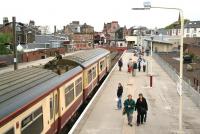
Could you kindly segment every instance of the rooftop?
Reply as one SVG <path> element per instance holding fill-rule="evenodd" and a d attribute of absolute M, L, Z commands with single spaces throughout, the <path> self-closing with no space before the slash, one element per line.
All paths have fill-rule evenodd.
<path fill-rule="evenodd" d="M 190 21 L 185 24 L 185 28 L 200 28 L 200 21 Z"/>

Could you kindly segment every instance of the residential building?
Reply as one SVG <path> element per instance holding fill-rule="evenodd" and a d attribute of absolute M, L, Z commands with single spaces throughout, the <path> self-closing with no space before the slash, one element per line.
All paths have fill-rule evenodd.
<path fill-rule="evenodd" d="M 184 33 L 184 37 L 200 37 L 200 21 L 190 21 L 185 24 Z"/>
<path fill-rule="evenodd" d="M 77 49 L 79 49 L 87 47 L 92 47 L 94 36 L 93 38 L 94 34 L 94 27 L 90 26 L 85 23 L 82 25 L 78 22 L 80 21 L 72 21 L 72 23 L 71 23 L 63 28 L 64 34 L 68 35 L 70 40 L 72 43 L 73 44 L 74 44 Z"/>
<path fill-rule="evenodd" d="M 200 37 L 200 21 L 187 21 L 184 26 L 184 37 Z M 181 32 L 180 34 L 181 31 L 180 28 L 180 24 L 176 23 L 178 24 L 174 23 L 173 28 L 169 29 L 168 30 L 167 34 L 171 36 L 180 36 Z"/>
<path fill-rule="evenodd" d="M 118 21 L 113 21 L 111 22 L 106 24 L 105 22 L 104 25 L 104 26 L 102 31 L 105 36 L 106 34 L 106 37 L 109 37 L 109 40 L 107 40 L 107 44 L 108 43 L 112 45 L 115 44 L 115 35 L 116 29 L 117 31 L 120 27 L 118 23 Z"/>
<path fill-rule="evenodd" d="M 21 43 L 19 44 L 24 44 L 34 42 L 35 38 L 35 34 L 37 34 L 37 31 L 35 29 L 31 28 L 27 25 L 22 23 L 17 23 L 16 26 L 16 32 L 17 42 Z M 11 36 L 13 31 L 12 28 L 12 23 L 8 23 L 6 24 L 1 27 L 0 28 L 0 32 L 3 33 L 10 34 Z"/>

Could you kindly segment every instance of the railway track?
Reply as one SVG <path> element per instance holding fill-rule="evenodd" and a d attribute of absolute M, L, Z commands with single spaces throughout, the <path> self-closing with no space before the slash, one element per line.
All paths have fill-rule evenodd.
<path fill-rule="evenodd" d="M 192 71 L 187 71 L 187 66 L 185 63 L 183 66 L 183 72 L 184 78 L 188 83 L 189 79 L 192 87 L 193 86 L 196 90 L 197 88 L 198 87 L 194 84 L 193 80 L 194 81 L 195 78 L 196 80 L 200 81 L 200 70 L 194 70 L 191 72 Z M 174 57 L 179 57 L 179 56 L 176 52 L 175 54 L 171 53 L 173 54 L 159 54 L 160 57 L 168 63 L 175 69 L 178 74 L 179 72 L 179 67 L 180 69 L 179 65 L 179 61 L 175 60 Z"/>

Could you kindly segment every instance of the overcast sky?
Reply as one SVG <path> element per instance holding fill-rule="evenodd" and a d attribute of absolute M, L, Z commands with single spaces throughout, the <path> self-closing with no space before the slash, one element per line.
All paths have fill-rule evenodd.
<path fill-rule="evenodd" d="M 125 25 L 128 27 L 136 25 L 137 26 L 146 26 L 150 28 L 160 27 L 164 27 L 170 23 L 176 21 L 178 17 L 178 12 L 176 11 L 153 9 L 149 11 L 132 11 L 131 8 L 136 7 L 142 7 L 144 0 L 4 0 L 1 1 L 0 14 L 0 20 L 1 24 L 4 16 L 8 17 L 11 22 L 12 16 L 16 16 L 17 21 L 27 23 L 31 20 L 35 20 L 36 25 L 49 25 L 52 32 L 53 25 L 57 25 L 58 28 L 61 28 L 69 23 L 74 20 L 78 20 L 82 23 L 86 22 L 88 24 L 94 26 L 96 31 L 101 31 L 103 27 L 103 22 L 118 21 L 121 27 Z M 191 20 L 200 20 L 200 10 L 199 6 L 200 2 L 199 0 L 150 0 L 152 5 L 152 6 L 156 6 L 175 7 L 182 8 L 184 12 L 184 17 Z"/>

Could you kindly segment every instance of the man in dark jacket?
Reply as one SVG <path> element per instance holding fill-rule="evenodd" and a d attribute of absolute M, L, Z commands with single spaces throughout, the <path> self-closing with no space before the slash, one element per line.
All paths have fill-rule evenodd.
<path fill-rule="evenodd" d="M 132 67 L 133 71 L 132 72 L 132 76 L 136 76 L 137 67 L 137 63 L 135 62 L 133 62 L 133 66 Z"/>
<path fill-rule="evenodd" d="M 117 108 L 120 110 L 122 108 L 122 104 L 121 100 L 123 92 L 123 85 L 122 87 L 121 83 L 118 84 L 117 97 L 118 97 L 117 104 Z"/>
<path fill-rule="evenodd" d="M 139 97 L 140 98 L 138 98 L 136 103 L 137 117 L 137 126 L 139 126 L 139 124 L 143 124 L 144 120 L 146 123 L 146 117 L 148 109 L 148 106 L 146 100 L 140 92 Z M 145 121 L 144 118 L 144 114 L 145 116 Z"/>
<path fill-rule="evenodd" d="M 118 62 L 119 70 L 120 72 L 123 65 L 122 59 L 121 58 Z"/>
<path fill-rule="evenodd" d="M 128 100 L 127 98 L 124 103 L 125 113 L 127 114 L 128 124 L 128 125 L 132 127 L 132 123 L 133 113 L 135 109 L 135 102 L 132 98 L 132 95 L 129 94 L 128 96 Z"/>

